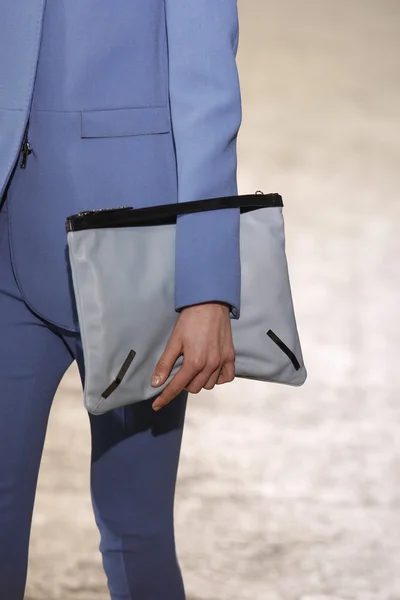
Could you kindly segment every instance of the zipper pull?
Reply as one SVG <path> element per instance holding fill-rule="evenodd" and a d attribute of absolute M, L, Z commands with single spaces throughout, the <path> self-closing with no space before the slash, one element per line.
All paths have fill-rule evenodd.
<path fill-rule="evenodd" d="M 33 152 L 33 149 L 30 144 L 28 139 L 29 125 L 29 121 L 28 123 L 25 130 L 25 131 L 21 149 L 21 156 L 20 167 L 21 169 L 25 169 L 27 164 L 27 159 L 29 155 Z"/>

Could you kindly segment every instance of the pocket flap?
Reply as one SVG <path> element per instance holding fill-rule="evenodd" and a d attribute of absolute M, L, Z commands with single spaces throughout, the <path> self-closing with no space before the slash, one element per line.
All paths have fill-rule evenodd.
<path fill-rule="evenodd" d="M 170 132 L 170 120 L 168 106 L 163 107 L 151 107 L 87 111 L 81 112 L 81 138 L 109 137 L 117 137 L 166 133 Z"/>

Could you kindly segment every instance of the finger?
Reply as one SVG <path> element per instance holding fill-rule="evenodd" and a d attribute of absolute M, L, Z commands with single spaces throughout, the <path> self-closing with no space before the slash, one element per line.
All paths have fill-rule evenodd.
<path fill-rule="evenodd" d="M 214 375 L 217 381 L 219 374 L 221 366 L 220 358 L 216 356 L 209 359 L 204 368 L 201 372 L 197 374 L 185 389 L 192 394 L 196 394 L 200 392 L 207 384 Z"/>
<path fill-rule="evenodd" d="M 156 399 L 153 403 L 152 406 L 154 410 L 158 410 L 169 403 L 183 391 L 196 374 L 193 370 L 193 368 L 183 363 L 182 366 L 163 391 Z"/>
<path fill-rule="evenodd" d="M 154 387 L 158 387 L 167 380 L 175 363 L 182 353 L 181 343 L 172 335 L 163 353 L 156 366 L 151 379 L 151 385 Z"/>
<path fill-rule="evenodd" d="M 204 386 L 203 385 L 204 389 L 209 390 L 213 389 L 215 386 L 222 373 L 222 369 L 218 368 L 211 376 Z"/>
<path fill-rule="evenodd" d="M 223 368 L 222 368 L 217 381 L 217 385 L 219 385 L 233 381 L 235 377 L 235 366 L 234 362 L 230 362 L 224 364 Z"/>

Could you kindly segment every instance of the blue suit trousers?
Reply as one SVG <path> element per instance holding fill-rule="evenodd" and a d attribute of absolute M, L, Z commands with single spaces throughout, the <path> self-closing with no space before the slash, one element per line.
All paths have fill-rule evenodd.
<path fill-rule="evenodd" d="M 92 439 L 91 480 L 91 495 L 96 520 L 101 536 L 101 551 L 112 600 L 184 600 L 185 594 L 175 550 L 173 523 L 173 504 L 187 396 L 185 391 L 167 407 L 157 413 L 150 408 L 153 399 L 99 416 L 90 416 Z M 37 479 L 50 408 L 59 382 L 73 360 L 77 360 L 82 379 L 84 372 L 79 334 L 62 331 L 36 316 L 23 301 L 11 266 L 6 204 L 0 214 L 0 599 L 5 600 L 23 600 L 24 593 L 31 522 Z"/>

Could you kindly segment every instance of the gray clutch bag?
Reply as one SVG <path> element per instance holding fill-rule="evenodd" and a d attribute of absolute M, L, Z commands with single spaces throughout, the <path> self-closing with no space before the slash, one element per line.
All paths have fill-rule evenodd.
<path fill-rule="evenodd" d="M 281 195 L 256 193 L 251 195 L 242 195 L 135 209 L 127 207 L 85 212 L 69 217 L 66 222 L 70 262 L 85 363 L 84 405 L 91 414 L 101 414 L 115 408 L 152 398 L 163 390 L 180 367 L 182 359 L 177 360 L 168 382 L 156 389 L 151 386 L 151 376 L 179 316 L 174 305 L 175 232 L 177 215 L 224 208 L 240 208 L 241 305 L 240 318 L 231 320 L 236 357 L 235 366 L 236 377 L 298 386 L 303 384 L 307 375 L 303 360 L 294 311 L 285 250 L 285 238 Z"/>

